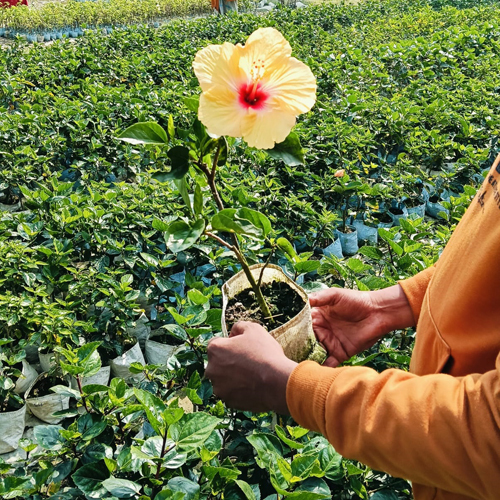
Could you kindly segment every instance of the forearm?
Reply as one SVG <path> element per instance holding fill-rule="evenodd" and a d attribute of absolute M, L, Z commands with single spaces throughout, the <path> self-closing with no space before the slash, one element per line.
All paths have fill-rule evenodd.
<path fill-rule="evenodd" d="M 498 396 L 500 392 L 499 371 L 459 378 L 443 374 L 419 376 L 399 370 L 387 370 L 380 374 L 366 367 L 325 368 L 311 362 L 303 362 L 293 371 L 287 386 L 287 403 L 292 416 L 301 426 L 323 433 L 339 453 L 346 457 L 358 460 L 374 468 L 418 483 L 485 500 L 497 499 L 500 486 L 499 464 L 500 460 L 500 436 L 498 430 L 500 415 Z"/>

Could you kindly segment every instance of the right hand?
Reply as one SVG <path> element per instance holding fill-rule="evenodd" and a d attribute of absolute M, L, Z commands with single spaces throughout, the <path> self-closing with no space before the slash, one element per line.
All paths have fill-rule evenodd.
<path fill-rule="evenodd" d="M 404 293 L 399 285 L 389 288 L 373 292 L 358 291 L 336 288 L 321 291 L 310 295 L 309 299 L 312 310 L 312 316 L 313 328 L 317 338 L 327 350 L 328 358 L 323 365 L 335 367 L 357 354 L 371 347 L 382 337 L 394 329 L 412 326 L 414 322 L 412 311 Z"/>

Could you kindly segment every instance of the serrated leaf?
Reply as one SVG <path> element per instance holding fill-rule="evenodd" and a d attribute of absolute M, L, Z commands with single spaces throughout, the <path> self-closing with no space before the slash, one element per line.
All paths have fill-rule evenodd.
<path fill-rule="evenodd" d="M 170 437 L 177 443 L 177 447 L 182 451 L 189 451 L 201 446 L 210 435 L 215 428 L 222 420 L 206 413 L 198 412 L 199 413 L 188 414 L 183 417 L 180 421 L 172 425 L 169 430 Z"/>

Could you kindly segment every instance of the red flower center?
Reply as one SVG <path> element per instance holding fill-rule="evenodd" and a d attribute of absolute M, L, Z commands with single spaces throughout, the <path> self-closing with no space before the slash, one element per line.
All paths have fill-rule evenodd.
<path fill-rule="evenodd" d="M 269 97 L 269 95 L 266 91 L 262 89 L 262 86 L 260 82 L 256 82 L 249 84 L 245 83 L 241 85 L 238 91 L 238 97 L 240 105 L 246 109 L 252 108 L 253 109 L 262 109 L 266 102 Z"/>

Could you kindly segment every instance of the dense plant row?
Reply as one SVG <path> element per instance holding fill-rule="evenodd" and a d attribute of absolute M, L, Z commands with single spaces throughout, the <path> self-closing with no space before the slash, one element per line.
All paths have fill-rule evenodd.
<path fill-rule="evenodd" d="M 0 10 L 0 36 L 8 35 L 13 38 L 18 35 L 36 36 L 45 33 L 54 34 L 55 38 L 67 37 L 83 28 L 90 29 L 118 26 L 141 23 L 148 23 L 156 25 L 160 22 L 173 17 L 188 16 L 210 13 L 210 3 L 206 0 L 141 0 L 137 2 L 132 2 L 124 0 L 98 0 L 90 2 L 69 1 L 65 2 L 50 2 L 38 8 L 31 8 L 27 6 Z"/>
<path fill-rule="evenodd" d="M 156 182 L 153 178 L 170 160 L 161 148 L 146 150 L 113 139 L 134 121 L 159 121 L 175 144 L 188 144 L 204 131 L 187 132 L 195 120 L 197 84 L 190 67 L 196 50 L 213 42 L 241 42 L 258 26 L 274 26 L 287 35 L 296 56 L 308 63 L 318 80 L 318 103 L 296 128 L 306 150 L 307 168 L 283 164 L 235 139 L 228 142 L 228 162 L 219 172 L 230 205 L 258 209 L 272 220 L 275 238 L 286 235 L 299 254 L 293 258 L 278 250 L 272 259 L 307 289 L 336 285 L 368 290 L 390 285 L 434 263 L 456 223 L 463 213 L 496 150 L 499 73 L 500 10 L 494 4 L 461 11 L 442 1 L 369 1 L 357 6 L 321 6 L 299 10 L 278 9 L 267 17 L 245 16 L 174 22 L 159 30 L 142 27 L 115 30 L 108 38 L 92 34 L 78 43 L 57 42 L 50 47 L 27 50 L 21 42 L 0 53 L 0 318 L 1 410 L 25 404 L 14 389 L 27 357 L 36 364 L 38 354 L 53 353 L 49 374 L 88 377 L 135 346 L 145 347 L 148 337 L 174 346 L 176 352 L 166 363 L 143 359 L 111 381 L 87 386 L 82 382 L 54 389 L 61 397 L 73 399 L 59 426 L 37 426 L 29 439 L 20 442 L 30 459 L 10 465 L 0 460 L 0 493 L 6 497 L 203 499 L 330 498 L 396 499 L 410 497 L 408 484 L 341 458 L 323 438 L 305 431 L 286 418 L 229 411 L 212 394 L 210 383 L 202 379 L 208 340 L 221 331 L 221 284 L 239 268 L 231 253 L 207 240 L 175 254 L 164 237 L 169 223 L 186 215 L 186 191 L 176 181 Z M 407 369 L 414 334 L 410 330 L 396 333 L 348 363 Z M 353 249 L 345 246 L 346 259 L 330 246 L 350 223 L 376 229 Z M 254 246 L 254 261 L 268 259 L 269 247 Z M 421 201 L 431 216 L 407 215 Z M 209 214 L 213 209 L 209 204 L 197 208 Z"/>

